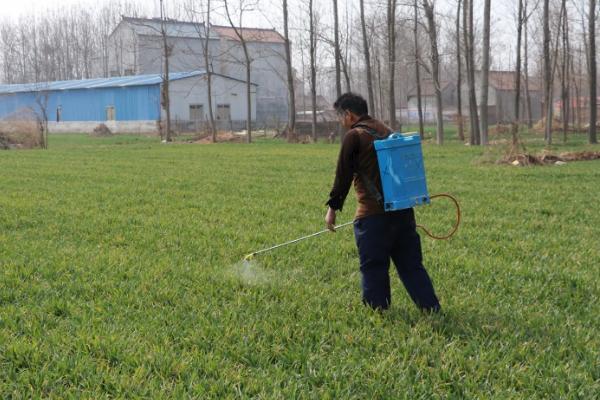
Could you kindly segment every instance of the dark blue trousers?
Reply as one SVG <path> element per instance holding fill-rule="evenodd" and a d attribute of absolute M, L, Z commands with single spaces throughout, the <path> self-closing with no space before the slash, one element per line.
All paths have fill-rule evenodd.
<path fill-rule="evenodd" d="M 403 210 L 370 216 L 356 220 L 354 224 L 354 231 L 360 259 L 361 282 L 363 302 L 373 308 L 380 309 L 387 309 L 391 303 L 391 297 L 389 271 L 390 257 L 394 262 L 397 272 L 409 295 L 419 308 L 426 311 L 438 311 L 440 306 L 430 278 L 422 263 L 422 254 L 420 238 L 416 230 L 416 226 L 413 209 Z"/>

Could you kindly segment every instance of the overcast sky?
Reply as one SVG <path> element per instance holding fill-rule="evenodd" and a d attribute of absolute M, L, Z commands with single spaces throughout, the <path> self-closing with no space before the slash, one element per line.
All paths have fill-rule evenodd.
<path fill-rule="evenodd" d="M 109 0 L 0 0 L 0 20 L 3 17 L 16 18 L 22 14 L 30 15 L 35 14 L 39 14 L 49 9 L 64 8 L 74 5 L 89 5 L 92 7 L 109 2 Z M 512 3 L 517 1 L 515 0 L 492 2 L 493 11 L 492 16 L 498 18 L 506 15 L 507 3 Z M 456 0 L 437 0 L 439 11 L 451 11 L 455 8 Z M 152 13 L 158 10 L 158 0 L 132 0 L 135 2 L 146 5 L 148 12 Z M 278 13 L 280 12 L 280 8 L 274 9 L 267 4 L 269 3 L 280 3 L 280 1 L 268 0 L 261 0 L 264 9 Z M 354 3 L 358 3 L 358 0 L 340 0 L 339 3 L 340 10 L 344 8 L 345 4 Z M 316 1 L 317 7 L 323 8 L 325 2 L 330 3 L 330 0 Z M 292 7 L 294 3 L 303 2 L 302 0 L 288 0 Z M 165 5 L 173 2 L 169 0 L 165 0 Z M 366 0 L 367 6 L 372 1 Z M 481 0 L 475 0 L 477 4 Z"/>
<path fill-rule="evenodd" d="M 76 4 L 91 4 L 98 3 L 97 1 L 87 0 L 0 0 L 0 17 L 16 18 L 23 14 L 29 15 L 43 12 L 49 8 L 51 9 L 55 8 L 59 5 L 67 7 L 68 6 Z"/>

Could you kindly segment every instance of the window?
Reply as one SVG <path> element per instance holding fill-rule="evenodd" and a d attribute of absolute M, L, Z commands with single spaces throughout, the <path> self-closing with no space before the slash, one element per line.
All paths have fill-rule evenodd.
<path fill-rule="evenodd" d="M 115 119 L 115 110 L 114 106 L 107 106 L 106 109 L 106 120 L 109 121 L 114 121 Z"/>
<path fill-rule="evenodd" d="M 202 104 L 190 104 L 189 107 L 189 120 L 194 121 L 200 121 L 204 119 L 203 106 Z"/>
<path fill-rule="evenodd" d="M 62 119 L 62 106 L 58 106 L 56 110 L 56 122 L 60 122 Z"/>
<path fill-rule="evenodd" d="M 231 115 L 230 106 L 229 104 L 218 104 L 217 107 L 217 120 L 223 120 L 228 121 L 231 119 Z"/>

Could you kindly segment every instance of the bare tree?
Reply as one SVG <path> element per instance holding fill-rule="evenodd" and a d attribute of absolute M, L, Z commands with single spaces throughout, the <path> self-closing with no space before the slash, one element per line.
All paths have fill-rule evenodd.
<path fill-rule="evenodd" d="M 519 0 L 517 16 L 517 32 L 516 55 L 515 87 L 514 119 L 511 127 L 511 131 L 513 148 L 517 145 L 518 141 L 519 119 L 521 92 L 521 44 L 523 23 L 524 19 L 523 0 Z"/>
<path fill-rule="evenodd" d="M 208 118 L 210 135 L 213 143 L 217 142 L 217 132 L 214 115 L 213 104 L 213 90 L 212 86 L 213 66 L 209 47 L 210 39 L 210 29 L 211 13 L 212 9 L 211 4 L 211 0 L 202 1 L 192 0 L 187 4 L 187 13 L 189 18 L 192 22 L 198 36 L 202 43 L 202 56 L 207 85 Z M 201 23 L 196 16 L 200 14 L 204 20 Z"/>
<path fill-rule="evenodd" d="M 212 101 L 212 77 L 213 71 L 212 64 L 210 61 L 209 49 L 210 31 L 210 25 L 211 1 L 207 0 L 206 19 L 203 24 L 204 30 L 203 53 L 205 65 L 205 70 L 207 78 L 207 98 L 209 114 L 209 121 L 212 138 L 213 143 L 217 141 L 217 132 L 215 124 Z"/>
<path fill-rule="evenodd" d="M 576 125 L 577 132 L 581 132 L 581 125 L 582 121 L 581 110 L 581 95 L 580 93 L 582 89 L 582 54 L 581 56 L 582 51 L 579 45 L 577 53 L 577 72 L 575 72 L 575 66 L 574 57 L 572 57 L 571 64 L 571 74 L 573 82 L 575 93 L 575 112 L 571 114 L 573 114 L 574 121 L 573 124 Z"/>
<path fill-rule="evenodd" d="M 167 142 L 172 142 L 171 133 L 170 99 L 169 94 L 169 60 L 172 50 L 172 46 L 167 42 L 166 18 L 164 10 L 163 0 L 160 0 L 160 20 L 161 18 L 160 32 L 162 44 L 164 68 L 161 75 L 162 79 L 161 92 L 161 104 L 165 112 L 166 118 L 164 128 L 164 139 Z"/>
<path fill-rule="evenodd" d="M 375 113 L 375 106 L 373 88 L 372 74 L 371 69 L 371 62 L 369 46 L 367 35 L 365 20 L 364 5 L 364 0 L 360 0 L 360 13 L 362 36 L 363 49 L 365 66 L 366 70 L 367 80 L 367 86 L 369 106 L 370 113 Z"/>
<path fill-rule="evenodd" d="M 545 122 L 545 139 L 549 145 L 552 140 L 551 136 L 552 122 L 552 95 L 551 68 L 550 51 L 549 0 L 544 0 L 543 5 L 543 70 L 544 92 Z"/>
<path fill-rule="evenodd" d="M 483 146 L 488 144 L 488 101 L 489 79 L 490 32 L 490 16 L 491 0 L 485 0 L 484 5 L 483 45 L 482 48 L 483 53 L 481 91 L 480 108 L 481 122 L 481 128 L 480 133 L 481 137 L 480 142 Z"/>
<path fill-rule="evenodd" d="M 457 110 L 458 134 L 459 140 L 464 142 L 465 138 L 464 133 L 464 129 L 462 109 L 462 70 L 461 47 L 461 39 L 460 41 L 461 33 L 460 26 L 462 0 L 458 0 L 457 8 L 456 21 L 456 52 L 457 74 Z"/>
<path fill-rule="evenodd" d="M 589 83 L 590 112 L 588 136 L 588 141 L 591 145 L 597 143 L 596 125 L 597 123 L 597 93 L 596 89 L 597 81 L 596 46 L 595 41 L 595 36 L 596 0 L 589 0 L 588 25 L 589 47 L 588 65 Z"/>
<path fill-rule="evenodd" d="M 315 15 L 314 16 L 313 0 L 309 0 L 309 37 L 310 45 L 309 43 L 310 55 L 310 88 L 311 96 L 312 118 L 312 137 L 314 142 L 317 142 L 316 121 L 316 51 L 317 39 Z"/>
<path fill-rule="evenodd" d="M 396 32 L 395 28 L 396 22 L 396 12 L 397 0 L 387 0 L 387 26 L 388 30 L 387 35 L 387 39 L 389 82 L 388 111 L 389 113 L 389 124 L 392 130 L 396 130 L 396 116 L 395 93 L 395 78 L 396 56 Z"/>
<path fill-rule="evenodd" d="M 436 134 L 437 144 L 442 145 L 444 140 L 443 123 L 443 108 L 439 68 L 440 64 L 437 37 L 437 31 L 434 10 L 434 2 L 431 0 L 423 0 L 422 2 L 428 25 L 427 30 L 429 38 L 431 50 L 430 58 L 431 62 L 431 68 L 436 100 L 436 110 L 437 114 L 436 121 L 437 125 Z"/>
<path fill-rule="evenodd" d="M 242 19 L 245 12 L 253 10 L 255 5 L 253 2 L 244 0 L 239 0 L 239 26 L 238 28 L 232 19 L 228 4 L 229 0 L 223 0 L 228 21 L 239 41 L 242 47 L 245 61 L 246 73 L 246 85 L 247 115 L 246 121 L 247 143 L 251 143 L 252 127 L 251 118 L 252 120 L 251 87 L 252 86 L 251 79 L 251 59 L 249 53 L 247 42 L 243 34 L 243 26 Z"/>
<path fill-rule="evenodd" d="M 35 99 L 36 107 L 33 111 L 36 116 L 39 127 L 40 133 L 40 143 L 43 149 L 48 149 L 48 110 L 49 92 L 46 86 L 40 90 L 36 91 Z"/>
<path fill-rule="evenodd" d="M 570 54 L 569 35 L 568 11 L 565 6 L 565 13 L 562 22 L 562 46 L 561 69 L 560 77 L 561 85 L 561 102 L 562 106 L 561 111 L 563 137 L 563 141 L 567 142 L 567 134 L 568 128 L 570 107 L 569 104 L 570 79 L 569 72 Z M 566 4 L 566 0 L 562 1 Z"/>
<path fill-rule="evenodd" d="M 335 69 L 336 96 L 336 99 L 340 97 L 342 93 L 341 84 L 341 69 L 340 65 L 341 59 L 340 45 L 339 43 L 340 37 L 339 32 L 338 9 L 338 4 L 337 0 L 333 0 L 334 24 L 334 47 Z M 337 128 L 340 138 L 340 142 L 343 143 L 343 133 L 342 128 L 339 124 Z"/>
<path fill-rule="evenodd" d="M 553 97 L 554 75 L 557 65 L 558 56 L 559 34 L 561 30 L 562 21 L 566 11 L 566 1 L 562 0 L 559 14 L 553 51 L 550 54 L 550 44 L 552 40 L 550 36 L 549 19 L 549 0 L 544 0 L 543 23 L 544 38 L 543 49 L 544 83 L 545 129 L 545 139 L 547 144 L 552 144 L 553 112 Z"/>
<path fill-rule="evenodd" d="M 343 41 L 345 50 L 343 55 L 341 59 L 342 63 L 342 69 L 344 74 L 346 85 L 346 91 L 349 92 L 351 91 L 351 78 L 352 67 L 351 65 L 352 59 L 350 56 L 350 49 L 353 42 L 353 38 L 351 30 L 350 21 L 349 11 L 350 7 L 346 6 L 346 12 L 345 25 L 346 29 L 344 37 L 341 41 Z"/>
<path fill-rule="evenodd" d="M 523 13 L 526 17 L 523 22 L 524 22 L 524 33 L 523 66 L 525 93 L 525 97 L 527 117 L 527 125 L 528 129 L 531 129 L 533 125 L 532 116 L 532 106 L 529 82 L 529 62 L 528 33 L 528 23 L 529 19 L 528 8 L 528 0 L 525 0 L 523 4 Z"/>
<path fill-rule="evenodd" d="M 339 42 L 340 38 L 339 32 L 338 9 L 338 4 L 337 0 L 333 0 L 334 26 L 334 49 L 335 67 L 336 95 L 337 97 L 341 96 L 342 89 L 341 88 L 341 69 L 340 65 L 341 55 Z"/>
<path fill-rule="evenodd" d="M 420 62 L 421 64 L 418 37 L 418 19 L 419 17 L 417 0 L 414 0 L 414 17 L 413 21 L 414 51 L 415 74 L 417 97 L 417 107 L 419 127 L 419 133 L 421 138 L 425 137 L 424 136 L 424 130 L 423 115 L 421 95 Z"/>
<path fill-rule="evenodd" d="M 464 0 L 463 11 L 463 31 L 465 47 L 465 63 L 467 67 L 469 102 L 470 132 L 470 144 L 473 145 L 479 144 L 480 139 L 479 130 L 479 122 L 476 97 L 475 94 L 475 82 L 474 59 L 474 37 L 473 14 L 473 0 Z"/>
<path fill-rule="evenodd" d="M 10 24 L 7 23 L 0 25 L 0 40 L 2 47 L 3 71 L 4 77 L 4 81 L 9 84 L 17 83 L 17 74 L 14 68 L 15 60 L 17 52 L 16 48 L 17 46 L 17 41 L 15 32 L 13 28 Z"/>
<path fill-rule="evenodd" d="M 15 21 L 4 20 L 0 23 L 1 49 L 2 78 L 6 82 L 18 83 L 90 78 L 110 75 L 108 60 L 111 47 L 110 34 L 119 22 L 121 13 L 136 16 L 141 6 L 131 0 L 110 2 L 98 9 L 91 9 L 83 5 L 70 7 L 57 6 L 41 14 L 25 16 Z M 10 47 L 11 51 L 7 58 L 4 53 L 7 49 L 4 32 L 9 32 L 14 40 Z"/>
<path fill-rule="evenodd" d="M 288 133 L 295 134 L 296 116 L 295 93 L 292 60 L 289 36 L 288 19 L 288 7 L 287 0 L 283 0 L 283 10 L 284 32 L 285 48 L 286 64 L 287 76 L 288 98 Z"/>
<path fill-rule="evenodd" d="M 377 79 L 379 106 L 380 115 L 383 117 L 384 111 L 384 96 L 383 91 L 382 74 L 381 57 L 379 47 L 374 47 L 377 52 L 375 56 L 375 60 L 377 68 Z"/>

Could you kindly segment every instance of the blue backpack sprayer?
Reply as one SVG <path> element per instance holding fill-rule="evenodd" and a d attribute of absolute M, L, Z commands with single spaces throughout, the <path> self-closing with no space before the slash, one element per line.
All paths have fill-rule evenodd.
<path fill-rule="evenodd" d="M 382 197 L 383 207 L 386 212 L 400 210 L 422 205 L 429 204 L 432 198 L 447 197 L 454 202 L 457 212 L 457 221 L 452 230 L 446 236 L 436 236 L 430 233 L 425 227 L 418 225 L 430 237 L 441 240 L 450 238 L 458 228 L 461 216 L 459 203 L 453 196 L 446 194 L 440 194 L 429 196 L 426 181 L 420 135 L 403 135 L 399 133 L 393 133 L 385 139 L 373 141 L 377 156 L 383 192 L 383 196 L 377 192 L 378 197 Z M 309 235 L 251 253 L 244 257 L 246 261 L 258 254 L 266 252 L 322 234 L 330 230 L 326 229 Z M 350 225 L 352 221 L 334 227 L 335 229 Z"/>

